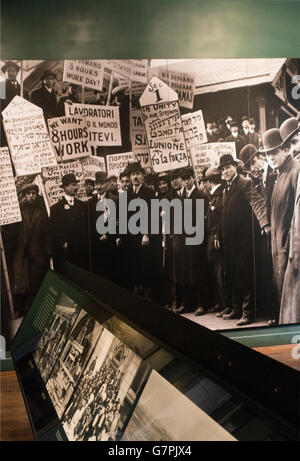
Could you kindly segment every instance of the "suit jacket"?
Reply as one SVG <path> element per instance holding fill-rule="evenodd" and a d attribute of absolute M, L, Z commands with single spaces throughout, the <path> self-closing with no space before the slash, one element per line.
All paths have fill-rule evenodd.
<path fill-rule="evenodd" d="M 208 242 L 207 246 L 208 252 L 208 261 L 213 263 L 220 260 L 221 254 L 221 249 L 218 250 L 215 248 L 214 241 L 217 240 L 220 242 L 220 228 L 222 212 L 223 204 L 223 194 L 224 186 L 221 184 L 212 194 L 208 205 L 207 218 L 207 228 Z"/>
<path fill-rule="evenodd" d="M 88 238 L 89 240 L 86 206 L 86 204 L 78 199 L 74 198 L 74 205 L 71 207 L 63 196 L 61 200 L 51 207 L 50 212 L 50 226 L 52 245 L 52 251 L 54 262 L 58 266 L 66 260 L 81 267 L 87 267 L 88 255 Z M 67 241 L 67 251 L 64 250 L 63 245 Z"/>
<path fill-rule="evenodd" d="M 249 131 L 248 136 L 248 143 L 251 144 L 255 145 L 257 149 L 261 146 L 261 142 L 260 138 L 258 134 L 254 132 L 255 133 L 250 133 Z"/>
<path fill-rule="evenodd" d="M 241 150 L 247 143 L 246 139 L 242 135 L 238 135 L 237 138 L 236 138 L 231 135 L 225 139 L 225 142 L 235 142 L 236 148 L 236 152 L 237 158 L 239 158 L 239 154 Z"/>
<path fill-rule="evenodd" d="M 59 106 L 57 102 L 56 97 L 52 89 L 51 93 L 43 86 L 38 89 L 32 92 L 31 97 L 31 102 L 36 105 L 42 108 L 44 115 L 45 119 L 57 117 L 60 115 L 60 111 Z"/>
<path fill-rule="evenodd" d="M 20 94 L 21 88 L 19 83 L 17 82 L 16 86 L 13 85 L 10 80 L 6 79 L 5 84 L 5 99 L 1 100 L 1 112 L 5 109 L 16 95 L 20 96 Z M 29 99 L 28 94 L 28 93 L 25 89 L 23 92 L 23 98 L 27 99 L 28 100 Z"/>
<path fill-rule="evenodd" d="M 253 274 L 252 264 L 253 262 L 252 253 L 253 249 L 252 244 L 253 236 L 252 215 L 252 211 L 250 203 L 251 189 L 251 180 L 240 175 L 238 175 L 233 181 L 229 189 L 224 189 L 222 202 L 223 208 L 221 223 L 222 246 L 227 284 L 232 287 L 244 287 L 249 288 Z"/>

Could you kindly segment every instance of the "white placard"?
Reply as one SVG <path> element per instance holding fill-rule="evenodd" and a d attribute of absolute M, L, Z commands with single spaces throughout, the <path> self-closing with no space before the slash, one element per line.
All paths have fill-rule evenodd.
<path fill-rule="evenodd" d="M 178 94 L 179 105 L 186 108 L 191 109 L 193 108 L 194 98 L 194 94 L 195 82 L 194 77 L 190 74 L 179 72 L 160 69 L 159 74 L 159 78 L 163 81 Z"/>
<path fill-rule="evenodd" d="M 130 59 L 128 60 L 106 60 L 105 65 L 106 68 L 121 75 L 126 78 L 136 82 L 147 83 L 148 71 L 148 59 Z"/>
<path fill-rule="evenodd" d="M 219 143 L 211 143 L 195 146 L 191 148 L 190 153 L 196 177 L 199 177 L 201 174 L 203 169 L 207 167 L 218 167 L 220 157 L 225 154 L 231 154 L 235 160 L 236 158 L 236 151 L 234 142 L 223 142 Z"/>
<path fill-rule="evenodd" d="M 107 167 L 107 172 L 108 176 L 110 176 L 114 175 L 118 177 L 121 172 L 125 169 L 128 164 L 134 162 L 135 160 L 134 156 L 132 152 L 128 152 L 126 153 L 122 153 L 109 155 L 106 157 Z"/>
<path fill-rule="evenodd" d="M 139 100 L 141 108 L 143 106 L 157 104 L 165 102 L 173 101 L 177 101 L 178 97 L 177 93 L 173 90 L 161 80 L 154 76 L 148 84 L 145 90 Z"/>
<path fill-rule="evenodd" d="M 68 161 L 72 159 L 77 159 L 91 155 L 91 149 L 86 119 L 84 117 L 72 116 L 66 116 L 64 117 L 60 117 L 48 119 L 48 123 L 50 138 L 56 154 L 57 161 Z"/>
<path fill-rule="evenodd" d="M 89 157 L 83 158 L 81 162 L 83 170 L 83 175 L 85 180 L 88 179 L 95 180 L 95 176 L 96 172 L 106 172 L 105 158 L 100 156 L 93 156 Z"/>
<path fill-rule="evenodd" d="M 130 118 L 131 138 L 132 148 L 135 159 L 140 163 L 143 168 L 150 169 L 152 168 L 146 134 L 141 110 L 130 110 Z"/>
<path fill-rule="evenodd" d="M 103 83 L 104 67 L 104 61 L 100 60 L 65 60 L 64 63 L 63 81 L 82 86 L 96 90 L 102 90 Z"/>
<path fill-rule="evenodd" d="M 41 109 L 22 98 L 16 96 L 16 104 L 14 104 L 15 97 L 8 106 L 8 110 L 3 118 L 3 123 L 12 159 L 17 176 L 29 175 L 41 172 L 41 168 L 48 166 L 53 166 L 57 164 L 53 148 L 51 144 L 42 109 Z"/>
<path fill-rule="evenodd" d="M 0 226 L 1 226 L 21 221 L 22 220 L 18 198 L 12 168 L 9 152 L 7 147 L 2 147 L 4 148 L 0 148 Z"/>
<path fill-rule="evenodd" d="M 207 143 L 207 136 L 203 117 L 202 110 L 199 110 L 195 112 L 182 115 L 182 118 L 184 133 L 187 149 L 191 149 L 191 147 L 202 144 Z"/>
<path fill-rule="evenodd" d="M 76 103 L 74 104 L 65 104 L 65 113 L 69 116 L 77 116 L 86 118 L 90 144 L 93 146 L 122 146 L 120 124 L 119 106 L 106 106 L 87 104 L 82 104 Z"/>

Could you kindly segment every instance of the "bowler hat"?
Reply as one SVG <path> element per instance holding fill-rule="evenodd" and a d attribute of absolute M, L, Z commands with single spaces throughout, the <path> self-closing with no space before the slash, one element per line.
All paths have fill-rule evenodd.
<path fill-rule="evenodd" d="M 53 71 L 49 70 L 45 70 L 42 75 L 41 74 L 40 80 L 43 80 L 49 76 L 54 76 L 52 77 L 56 78 L 56 74 Z"/>
<path fill-rule="evenodd" d="M 246 144 L 241 150 L 239 156 L 239 158 L 243 163 L 245 167 L 249 167 L 251 163 L 252 160 L 258 151 L 257 150 L 256 146 L 252 144 Z"/>
<path fill-rule="evenodd" d="M 39 192 L 39 188 L 37 184 L 33 183 L 29 183 L 31 184 L 26 184 L 22 187 L 21 191 L 24 195 L 27 191 L 34 189 L 36 192 L 37 193 Z"/>
<path fill-rule="evenodd" d="M 289 141 L 292 136 L 298 131 L 299 131 L 299 122 L 296 117 L 291 117 L 286 120 L 281 124 L 280 129 L 280 134 L 283 140 L 282 145 L 283 145 L 288 141 Z"/>
<path fill-rule="evenodd" d="M 71 173 L 67 174 L 62 177 L 62 183 L 60 187 L 64 188 L 65 187 L 72 183 L 78 183 L 79 181 L 80 180 L 76 180 L 75 174 Z"/>
<path fill-rule="evenodd" d="M 263 135 L 262 140 L 263 144 L 263 148 L 258 149 L 262 152 L 268 152 L 273 150 L 281 146 L 282 144 L 282 138 L 280 132 L 280 130 L 276 128 L 274 128 L 267 130 Z"/>
<path fill-rule="evenodd" d="M 187 168 L 183 168 L 181 173 L 181 177 L 184 178 L 185 178 L 189 177 L 194 176 L 194 171 L 192 167 L 185 167 Z"/>
<path fill-rule="evenodd" d="M 20 66 L 18 64 L 12 61 L 6 61 L 4 65 L 3 65 L 1 69 L 4 74 L 9 67 L 14 67 L 18 72 L 20 68 Z"/>
<path fill-rule="evenodd" d="M 133 172 L 138 171 L 143 172 L 141 173 L 145 174 L 145 170 L 144 170 L 139 162 L 133 162 L 128 164 L 125 171 L 129 175 Z"/>
<path fill-rule="evenodd" d="M 218 167 L 220 169 L 225 166 L 229 164 L 236 165 L 237 165 L 236 159 L 235 161 L 233 157 L 231 154 L 223 154 L 220 158 L 220 163 Z"/>
<path fill-rule="evenodd" d="M 97 183 L 105 181 L 107 181 L 107 174 L 105 172 L 99 171 L 100 172 L 96 172 L 95 177 L 95 182 Z"/>

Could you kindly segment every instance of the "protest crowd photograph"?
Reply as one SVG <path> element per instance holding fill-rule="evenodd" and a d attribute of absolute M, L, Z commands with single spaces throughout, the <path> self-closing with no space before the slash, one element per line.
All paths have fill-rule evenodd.
<path fill-rule="evenodd" d="M 296 323 L 300 321 L 299 275 L 300 145 L 299 113 L 300 107 L 300 59 L 173 59 L 2 61 L 1 70 L 5 99 L 1 99 L 1 121 L 0 236 L 2 263 L 1 284 L 3 335 L 11 340 L 34 298 L 48 270 L 60 271 L 66 261 L 121 286 L 160 305 L 171 312 L 215 330 L 222 330 L 246 326 L 258 326 Z M 115 438 L 115 429 L 103 427 L 89 415 L 90 436 L 96 439 Z M 75 439 L 81 439 L 81 432 L 70 407 L 65 415 L 65 423 Z M 56 309 L 58 326 L 65 316 L 70 329 L 68 304 Z M 90 379 L 108 373 L 108 364 L 98 367 L 90 366 Z M 109 406 L 113 426 L 119 410 L 122 402 L 115 399 Z M 96 327 L 85 320 L 92 339 Z M 41 364 L 45 378 L 52 363 Z M 39 348 L 46 348 L 49 338 L 43 337 Z M 63 375 L 65 353 L 57 373 Z M 81 411 L 86 411 L 87 395 Z M 67 401 L 61 396 L 62 408 Z"/>

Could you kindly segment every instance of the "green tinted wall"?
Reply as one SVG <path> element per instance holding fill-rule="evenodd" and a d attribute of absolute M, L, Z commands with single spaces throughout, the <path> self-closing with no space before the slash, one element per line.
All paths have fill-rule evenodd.
<path fill-rule="evenodd" d="M 215 1 L 197 0 L 61 0 L 1 0 L 2 15 L 1 42 L 1 57 L 15 59 L 76 58 L 130 58 L 183 58 L 264 57 L 299 57 L 300 43 L 299 25 L 300 15 L 300 0 L 221 0 Z"/>

